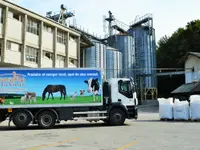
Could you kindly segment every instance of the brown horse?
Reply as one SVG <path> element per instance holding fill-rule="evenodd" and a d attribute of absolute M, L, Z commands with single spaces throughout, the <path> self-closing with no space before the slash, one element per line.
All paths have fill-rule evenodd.
<path fill-rule="evenodd" d="M 42 96 L 42 98 L 43 102 L 46 96 L 47 91 L 48 92 L 48 96 L 47 100 L 48 100 L 51 93 L 52 98 L 53 99 L 54 99 L 53 94 L 53 93 L 60 92 L 61 94 L 60 101 L 62 99 L 62 95 L 64 95 L 64 99 L 65 101 L 66 93 L 66 87 L 63 85 L 47 85 L 44 90 Z"/>

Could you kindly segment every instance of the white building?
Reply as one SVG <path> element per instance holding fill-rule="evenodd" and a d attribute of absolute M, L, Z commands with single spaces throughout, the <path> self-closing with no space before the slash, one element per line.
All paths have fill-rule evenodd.
<path fill-rule="evenodd" d="M 84 39 L 82 34 L 75 30 L 68 27 L 62 25 L 54 21 L 30 11 L 26 9 L 7 1 L 0 0 L 0 67 L 9 67 L 13 66 L 20 67 L 24 66 L 27 67 L 51 68 L 74 67 L 80 67 L 81 47 L 85 48 L 89 46 L 90 42 Z"/>
<path fill-rule="evenodd" d="M 196 52 L 189 52 L 185 57 L 185 72 L 186 70 L 185 77 L 185 83 L 190 83 L 194 81 L 196 81 L 200 79 L 200 53 Z M 193 69 L 192 71 L 190 70 Z"/>

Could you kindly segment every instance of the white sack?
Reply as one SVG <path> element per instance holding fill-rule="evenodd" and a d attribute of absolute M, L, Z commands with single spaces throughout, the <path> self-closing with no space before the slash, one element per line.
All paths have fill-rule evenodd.
<path fill-rule="evenodd" d="M 189 102 L 187 100 L 183 101 L 179 101 L 179 99 L 175 99 L 175 101 L 173 107 L 173 114 L 175 121 L 176 119 L 179 120 L 189 120 L 190 116 Z"/>
<path fill-rule="evenodd" d="M 173 112 L 172 114 L 173 108 L 173 98 L 167 98 L 169 99 L 162 98 L 158 98 L 159 106 L 159 113 L 160 119 L 172 119 L 173 117 Z"/>
<path fill-rule="evenodd" d="M 190 96 L 190 109 L 191 119 L 200 119 L 200 95 L 194 95 Z"/>
<path fill-rule="evenodd" d="M 200 101 L 200 95 L 191 95 L 189 99 L 190 101 L 191 102 L 196 101 Z"/>

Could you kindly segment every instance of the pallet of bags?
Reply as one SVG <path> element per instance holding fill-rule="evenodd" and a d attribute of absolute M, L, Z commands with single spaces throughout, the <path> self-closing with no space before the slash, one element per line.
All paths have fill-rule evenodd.
<path fill-rule="evenodd" d="M 173 98 L 158 98 L 159 106 L 159 112 L 160 120 L 172 120 L 173 118 L 173 112 L 172 114 L 173 108 Z"/>
<path fill-rule="evenodd" d="M 183 101 L 179 101 L 179 99 L 175 99 L 173 107 L 173 114 L 174 120 L 189 120 L 190 118 L 190 111 L 189 102 L 187 100 Z"/>
<path fill-rule="evenodd" d="M 190 98 L 190 108 L 191 120 L 198 121 L 200 120 L 200 95 L 191 95 Z"/>

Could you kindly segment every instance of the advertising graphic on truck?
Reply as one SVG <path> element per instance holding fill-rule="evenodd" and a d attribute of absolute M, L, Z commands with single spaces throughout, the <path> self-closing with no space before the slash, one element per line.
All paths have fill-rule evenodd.
<path fill-rule="evenodd" d="M 55 69 L 53 70 L 39 69 L 17 70 L 19 69 L 14 70 L 10 69 L 8 70 L 0 70 L 0 104 L 5 106 L 6 105 L 19 105 L 52 104 L 54 105 L 59 104 L 74 104 L 97 103 L 101 103 L 102 101 L 101 78 L 101 74 L 100 70 L 80 70 L 70 69 L 64 70 L 60 69 L 60 70 Z"/>
<path fill-rule="evenodd" d="M 15 126 L 19 128 L 26 128 L 30 124 L 37 124 L 39 127 L 47 129 L 54 127 L 55 124 L 63 121 L 83 119 L 92 122 L 102 121 L 108 125 L 122 125 L 125 121 L 125 119 L 137 119 L 137 109 L 138 101 L 134 82 L 132 78 L 113 78 L 104 80 L 103 75 L 103 71 L 99 68 L 48 68 L 0 68 L 0 123 L 8 119 L 8 126 L 12 120 Z"/>

